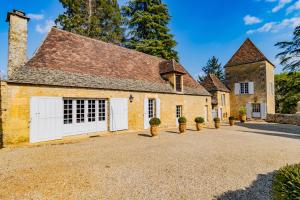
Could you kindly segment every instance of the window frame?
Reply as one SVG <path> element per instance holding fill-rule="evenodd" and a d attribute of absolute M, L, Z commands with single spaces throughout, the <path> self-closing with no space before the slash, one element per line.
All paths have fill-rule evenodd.
<path fill-rule="evenodd" d="M 240 94 L 250 94 L 249 89 L 249 82 L 244 82 L 240 83 Z"/>
<path fill-rule="evenodd" d="M 252 113 L 261 113 L 261 104 L 257 103 L 253 103 L 252 106 Z"/>
<path fill-rule="evenodd" d="M 156 117 L 156 99 L 148 99 L 148 118 L 151 119 Z"/>
<path fill-rule="evenodd" d="M 88 100 L 87 101 L 87 122 L 93 123 L 91 122 L 96 122 L 96 100 L 90 99 Z"/>
<path fill-rule="evenodd" d="M 176 118 L 178 118 L 182 117 L 183 111 L 183 106 L 181 105 L 176 105 Z"/>
<path fill-rule="evenodd" d="M 80 124 L 85 123 L 86 119 L 85 104 L 85 100 L 81 99 L 77 99 L 75 100 L 76 102 L 76 124 Z"/>
<path fill-rule="evenodd" d="M 71 99 L 64 99 L 63 102 L 63 124 L 66 125 L 73 124 L 73 100 Z"/>
<path fill-rule="evenodd" d="M 176 92 L 182 92 L 183 91 L 182 82 L 182 75 L 176 74 L 175 76 L 175 80 L 176 84 L 175 82 L 175 88 Z"/>
<path fill-rule="evenodd" d="M 104 99 L 100 99 L 96 101 L 98 101 L 98 120 L 99 122 L 103 122 L 106 121 L 107 118 L 106 115 L 107 110 L 106 105 L 106 100 Z"/>

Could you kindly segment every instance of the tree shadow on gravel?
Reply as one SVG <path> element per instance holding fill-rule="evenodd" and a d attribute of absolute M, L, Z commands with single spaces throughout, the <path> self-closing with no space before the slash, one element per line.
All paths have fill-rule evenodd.
<path fill-rule="evenodd" d="M 219 196 L 215 197 L 216 200 L 271 200 L 271 192 L 272 180 L 274 173 L 275 172 L 269 172 L 271 173 L 264 174 L 260 174 L 258 175 L 256 180 L 252 182 L 252 184 L 244 189 L 240 189 L 233 191 L 228 191 Z"/>
<path fill-rule="evenodd" d="M 300 135 L 300 126 L 291 125 L 283 124 L 272 124 L 254 123 L 237 123 L 238 126 L 245 127 L 251 129 L 267 131 L 271 131 L 285 133 L 296 134 Z"/>

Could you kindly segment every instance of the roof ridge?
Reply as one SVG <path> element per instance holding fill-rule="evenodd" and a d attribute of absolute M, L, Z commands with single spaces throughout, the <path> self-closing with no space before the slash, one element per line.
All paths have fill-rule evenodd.
<path fill-rule="evenodd" d="M 92 40 L 96 42 L 102 43 L 116 47 L 127 50 L 139 53 L 140 54 L 141 54 L 152 57 L 159 59 L 163 61 L 167 61 L 168 60 L 157 56 L 155 56 L 141 52 L 136 50 L 121 46 L 116 44 L 103 41 L 99 39 L 99 40 L 94 38 L 90 38 L 90 37 L 74 33 L 66 30 L 60 29 L 56 27 L 53 26 L 51 29 L 51 30 L 53 29 L 63 32 L 69 33 L 75 36 L 90 40 Z"/>
<path fill-rule="evenodd" d="M 250 38 L 247 38 L 242 44 L 235 52 L 233 55 L 226 64 L 225 67 L 242 65 L 243 64 L 256 63 L 254 62 L 266 61 L 273 65 L 274 67 L 274 65 L 265 55 L 254 43 Z M 252 49 L 252 53 L 256 51 L 256 55 L 257 56 L 249 54 L 249 56 L 245 58 L 245 56 L 243 53 L 247 52 L 250 50 L 250 53 Z M 242 52 L 243 49 L 246 52 Z"/>

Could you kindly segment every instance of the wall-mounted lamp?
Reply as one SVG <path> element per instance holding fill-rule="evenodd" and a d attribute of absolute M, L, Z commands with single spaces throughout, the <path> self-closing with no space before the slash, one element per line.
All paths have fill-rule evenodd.
<path fill-rule="evenodd" d="M 134 96 L 133 98 L 132 93 L 129 98 L 130 103 L 132 103 L 134 99 Z"/>

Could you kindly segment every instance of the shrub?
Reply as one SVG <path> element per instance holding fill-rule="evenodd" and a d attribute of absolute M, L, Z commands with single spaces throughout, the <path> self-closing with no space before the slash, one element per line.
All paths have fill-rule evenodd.
<path fill-rule="evenodd" d="M 196 117 L 195 120 L 196 123 L 204 123 L 204 118 L 200 117 Z"/>
<path fill-rule="evenodd" d="M 235 120 L 235 117 L 231 116 L 230 115 L 229 120 Z"/>
<path fill-rule="evenodd" d="M 151 126 L 159 126 L 161 124 L 161 120 L 158 118 L 152 118 L 149 122 Z"/>
<path fill-rule="evenodd" d="M 294 165 L 286 166 L 282 168 L 277 171 L 273 178 L 272 189 L 273 200 L 299 200 L 300 198 L 300 164 L 296 164 Z"/>
<path fill-rule="evenodd" d="M 246 106 L 245 108 L 244 106 L 240 108 L 239 113 L 241 116 L 244 115 L 246 115 L 247 111 L 246 110 Z"/>
<path fill-rule="evenodd" d="M 214 117 L 214 122 L 220 122 L 220 118 L 216 117 L 215 119 Z"/>
<path fill-rule="evenodd" d="M 184 117 L 180 117 L 178 120 L 179 123 L 186 123 L 187 121 L 188 120 Z"/>

